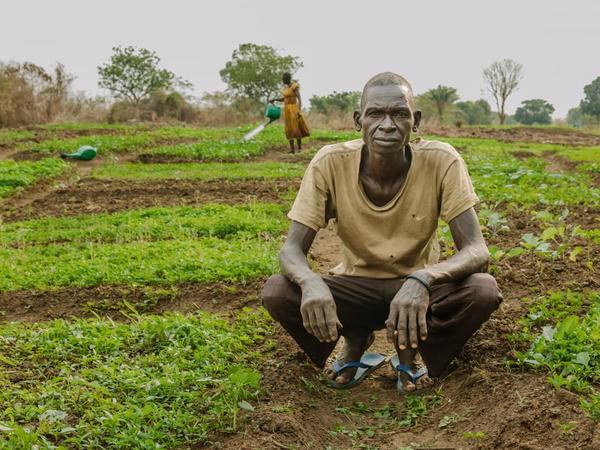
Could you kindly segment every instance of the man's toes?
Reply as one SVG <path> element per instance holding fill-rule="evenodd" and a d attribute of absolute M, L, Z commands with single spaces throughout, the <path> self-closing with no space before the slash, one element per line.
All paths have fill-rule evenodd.
<path fill-rule="evenodd" d="M 415 383 L 414 385 L 411 381 L 405 380 L 403 383 L 404 390 L 407 392 L 411 392 L 415 390 L 416 388 Z"/>
<path fill-rule="evenodd" d="M 433 385 L 433 381 L 428 375 L 424 375 L 417 380 L 416 381 L 416 385 L 417 389 L 421 389 Z"/>
<path fill-rule="evenodd" d="M 353 377 L 355 373 L 355 371 L 350 371 L 346 370 L 339 375 L 335 378 L 335 381 L 340 384 L 347 384 Z"/>

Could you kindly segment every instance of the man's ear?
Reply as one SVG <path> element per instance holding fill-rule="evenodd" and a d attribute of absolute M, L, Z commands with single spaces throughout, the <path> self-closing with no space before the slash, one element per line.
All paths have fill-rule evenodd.
<path fill-rule="evenodd" d="M 361 119 L 361 115 L 360 111 L 355 111 L 354 114 L 354 126 L 356 131 L 361 131 L 362 127 Z"/>
<path fill-rule="evenodd" d="M 413 127 L 413 131 L 417 131 L 420 125 L 422 117 L 422 112 L 419 110 L 417 110 L 413 112 L 414 123 Z"/>

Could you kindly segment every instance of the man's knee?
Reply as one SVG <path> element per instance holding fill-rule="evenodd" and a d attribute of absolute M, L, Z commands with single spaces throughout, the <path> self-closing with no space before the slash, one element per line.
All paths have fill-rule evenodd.
<path fill-rule="evenodd" d="M 482 312 L 483 313 L 489 315 L 499 307 L 503 299 L 498 287 L 497 283 L 494 277 L 486 273 L 477 273 L 472 275 L 468 279 L 468 283 L 474 288 L 474 296 L 473 301 Z"/>
<path fill-rule="evenodd" d="M 280 320 L 281 310 L 289 306 L 290 302 L 294 302 L 301 294 L 298 293 L 299 287 L 294 284 L 284 276 L 279 274 L 270 277 L 266 282 L 261 292 L 261 296 L 263 305 L 274 319 Z"/>

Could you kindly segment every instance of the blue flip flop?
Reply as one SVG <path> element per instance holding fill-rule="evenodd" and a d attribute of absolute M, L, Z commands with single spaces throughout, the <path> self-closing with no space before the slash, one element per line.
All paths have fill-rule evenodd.
<path fill-rule="evenodd" d="M 361 382 L 372 372 L 383 365 L 386 359 L 385 356 L 377 353 L 367 352 L 362 355 L 360 360 L 351 361 L 341 365 L 337 360 L 333 362 L 332 367 L 337 377 L 343 370 L 350 368 L 357 368 L 355 375 L 349 382 L 344 384 L 338 383 L 334 380 L 327 379 L 326 381 L 329 386 L 338 389 L 349 389 L 357 385 Z"/>
<path fill-rule="evenodd" d="M 428 373 L 427 367 L 423 367 L 414 372 L 407 366 L 400 363 L 397 355 L 394 355 L 390 360 L 390 364 L 397 374 L 397 381 L 396 386 L 399 393 L 404 394 L 409 393 L 418 395 L 426 392 L 430 390 L 431 386 L 417 390 L 413 391 L 405 391 L 403 383 L 400 377 L 401 372 L 407 375 L 412 383 L 416 385 L 416 381 L 420 378 Z"/>

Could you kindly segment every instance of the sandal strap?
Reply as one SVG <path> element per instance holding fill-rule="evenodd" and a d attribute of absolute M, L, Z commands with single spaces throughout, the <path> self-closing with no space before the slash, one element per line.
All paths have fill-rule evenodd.
<path fill-rule="evenodd" d="M 427 367 L 422 367 L 415 372 L 412 371 L 409 367 L 405 365 L 400 363 L 400 364 L 396 365 L 395 368 L 398 372 L 402 372 L 409 376 L 411 380 L 412 383 L 414 383 L 420 378 L 426 374 L 428 373 L 428 371 Z"/>
<path fill-rule="evenodd" d="M 335 360 L 332 365 L 333 368 L 336 374 L 337 375 L 338 375 L 343 371 L 350 368 L 364 368 L 366 369 L 372 366 L 369 365 L 364 363 L 359 360 L 352 361 L 348 362 L 343 365 L 339 365 L 341 364 L 336 360 Z"/>

